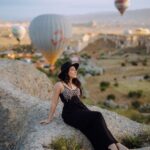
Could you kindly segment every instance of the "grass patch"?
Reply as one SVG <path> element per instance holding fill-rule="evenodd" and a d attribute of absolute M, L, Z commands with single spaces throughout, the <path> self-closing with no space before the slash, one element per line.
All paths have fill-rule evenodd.
<path fill-rule="evenodd" d="M 144 146 L 144 144 L 146 144 L 150 143 L 150 131 L 146 131 L 148 132 L 145 132 L 141 134 L 140 134 L 137 136 L 129 136 L 122 139 L 122 143 L 128 147 L 130 149 L 136 148 L 140 148 Z"/>
<path fill-rule="evenodd" d="M 95 104 L 91 99 L 85 98 L 82 100 L 85 104 L 90 105 L 95 105 Z"/>
<path fill-rule="evenodd" d="M 128 93 L 128 97 L 131 98 L 140 98 L 142 96 L 143 92 L 142 90 L 137 90 L 139 91 L 131 91 Z"/>
<path fill-rule="evenodd" d="M 110 83 L 106 81 L 102 81 L 101 83 L 100 81 L 100 89 L 101 91 L 105 91 L 110 85 Z"/>
<path fill-rule="evenodd" d="M 52 148 L 54 150 L 86 150 L 82 148 L 84 147 L 83 146 L 82 143 L 78 143 L 76 138 L 75 137 L 74 135 L 73 137 L 69 138 L 60 137 L 54 140 L 53 139 L 51 144 L 49 144 L 48 148 Z"/>
<path fill-rule="evenodd" d="M 137 110 L 132 108 L 126 109 L 119 108 L 115 109 L 110 108 L 109 110 L 113 111 L 119 114 L 127 117 L 130 118 L 130 119 L 140 123 L 149 124 L 150 124 L 150 115 L 146 115 L 146 116 L 141 113 Z"/>

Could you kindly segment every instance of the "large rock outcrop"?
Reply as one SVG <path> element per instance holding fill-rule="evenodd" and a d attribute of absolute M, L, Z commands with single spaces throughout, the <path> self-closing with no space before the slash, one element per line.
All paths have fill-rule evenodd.
<path fill-rule="evenodd" d="M 30 93 L 25 92 L 19 87 L 8 79 L 3 81 L 0 75 L 0 122 L 1 120 L 0 129 L 0 150 L 6 150 L 10 149 L 17 150 L 44 150 L 43 145 L 49 145 L 53 139 L 59 136 L 71 137 L 72 135 L 76 135 L 79 141 L 82 141 L 84 146 L 86 150 L 93 150 L 92 146 L 85 136 L 79 131 L 69 126 L 62 121 L 61 114 L 63 105 L 60 100 L 55 114 L 54 120 L 50 124 L 46 125 L 40 125 L 39 121 L 46 118 L 48 114 L 50 106 L 50 101 L 43 101 L 44 96 L 43 99 L 35 94 L 34 96 Z M 119 115 L 113 112 L 99 108 L 95 106 L 91 107 L 88 105 L 89 109 L 102 112 L 106 121 L 108 127 L 116 138 L 120 139 L 127 135 L 137 135 L 149 129 L 149 127 L 135 122 L 125 117 Z M 42 78 L 40 73 L 35 69 L 38 75 L 37 77 Z M 5 60 L 0 62 L 7 63 L 11 61 Z M 44 77 L 46 83 L 50 81 Z M 30 72 L 30 67 L 26 67 L 27 70 Z M 21 66 L 23 63 L 16 62 Z M 16 64 L 12 61 L 12 65 L 14 63 L 14 69 Z M 34 79 L 34 75 L 32 75 L 31 80 Z M 12 75 L 15 75 L 11 71 Z M 149 150 L 144 148 L 143 150 Z"/>
<path fill-rule="evenodd" d="M 14 86 L 23 91 L 23 92 L 39 98 L 43 100 L 49 100 L 50 98 L 50 93 L 52 89 L 52 83 L 47 77 L 45 74 L 37 70 L 34 66 L 35 65 L 28 64 L 24 62 L 15 60 L 14 61 L 6 59 L 1 59 L 0 62 L 0 79 L 3 80 L 9 81 L 10 84 L 11 82 Z"/>

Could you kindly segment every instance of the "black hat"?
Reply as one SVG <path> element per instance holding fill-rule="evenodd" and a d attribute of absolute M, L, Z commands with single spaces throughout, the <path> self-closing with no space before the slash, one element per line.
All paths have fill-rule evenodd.
<path fill-rule="evenodd" d="M 77 70 L 79 66 L 79 63 L 72 63 L 71 61 L 67 61 L 67 62 L 61 65 L 61 71 L 58 75 L 58 76 L 61 80 L 62 78 L 63 77 L 65 72 L 72 66 L 74 66 L 76 69 Z"/>

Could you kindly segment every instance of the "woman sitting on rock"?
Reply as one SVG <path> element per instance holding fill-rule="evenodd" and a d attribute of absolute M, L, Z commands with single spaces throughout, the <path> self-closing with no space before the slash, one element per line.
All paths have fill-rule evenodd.
<path fill-rule="evenodd" d="M 63 101 L 64 105 L 62 113 L 62 117 L 65 123 L 81 131 L 89 140 L 93 146 L 94 150 L 129 150 L 125 146 L 118 142 L 113 136 L 107 127 L 106 123 L 101 112 L 95 111 L 93 111 L 89 109 L 84 105 L 80 99 L 81 94 L 82 96 L 81 84 L 77 77 L 77 72 L 79 65 L 78 63 L 73 63 L 68 61 L 61 66 L 61 71 L 59 75 L 57 76 L 59 77 L 61 81 L 57 82 L 54 87 L 54 93 L 52 99 L 51 107 L 48 118 L 45 120 L 40 121 L 41 124 L 47 124 L 51 122 L 53 118 L 59 98 L 60 96 L 62 103 Z"/>

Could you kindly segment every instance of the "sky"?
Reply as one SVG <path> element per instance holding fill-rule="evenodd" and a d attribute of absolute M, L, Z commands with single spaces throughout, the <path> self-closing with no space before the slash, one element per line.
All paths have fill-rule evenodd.
<path fill-rule="evenodd" d="M 0 20 L 5 20 L 3 21 L 12 20 L 29 20 L 38 15 L 48 13 L 58 14 L 69 15 L 81 14 L 92 13 L 96 13 L 106 11 L 117 11 L 114 5 L 114 0 L 0 0 Z M 131 4 L 129 9 L 127 10 L 133 10 L 137 9 L 150 8 L 150 0 L 131 0 Z"/>

